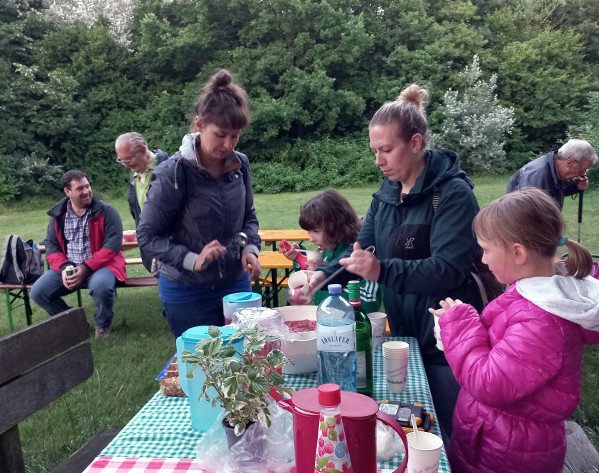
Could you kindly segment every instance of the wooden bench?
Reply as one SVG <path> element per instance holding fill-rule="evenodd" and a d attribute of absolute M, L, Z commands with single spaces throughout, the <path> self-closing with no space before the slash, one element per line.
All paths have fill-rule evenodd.
<path fill-rule="evenodd" d="M 582 429 L 578 424 L 572 421 L 566 421 L 567 449 L 563 473 L 595 473 L 599 472 L 599 454 Z"/>
<path fill-rule="evenodd" d="M 83 309 L 75 308 L 36 323 L 0 339 L 0 352 L 2 356 L 0 367 L 0 404 L 2 408 L 0 419 L 0 473 L 26 473 L 19 431 L 18 424 L 34 413 L 46 406 L 90 377 L 94 371 L 92 352 L 89 340 L 89 326 Z M 66 471 L 72 473 L 81 472 L 101 451 L 107 438 L 111 437 L 106 444 L 116 435 L 116 431 L 103 432 L 100 443 L 96 440 L 78 451 L 78 458 L 85 463 L 80 470 L 70 465 Z"/>

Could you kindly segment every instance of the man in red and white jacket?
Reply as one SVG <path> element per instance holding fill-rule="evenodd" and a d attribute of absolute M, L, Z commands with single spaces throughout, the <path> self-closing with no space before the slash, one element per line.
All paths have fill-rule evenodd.
<path fill-rule="evenodd" d="M 50 219 L 45 242 L 46 246 L 46 258 L 52 269 L 43 274 L 34 284 L 31 290 L 31 298 L 52 316 L 70 308 L 61 297 L 71 293 L 84 284 L 88 286 L 95 308 L 94 318 L 96 338 L 107 338 L 110 334 L 114 303 L 116 298 L 115 287 L 116 280 L 126 281 L 125 260 L 121 251 L 123 230 L 121 218 L 115 208 L 109 204 L 95 198 L 86 175 L 79 170 L 72 170 L 65 173 L 61 180 L 66 197 L 60 201 L 48 212 Z M 74 274 L 67 276 L 67 266 L 75 266 Z"/>

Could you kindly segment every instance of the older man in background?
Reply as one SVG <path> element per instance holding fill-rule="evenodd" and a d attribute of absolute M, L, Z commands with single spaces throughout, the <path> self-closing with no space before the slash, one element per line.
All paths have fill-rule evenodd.
<path fill-rule="evenodd" d="M 578 139 L 571 139 L 558 150 L 554 150 L 530 162 L 521 168 L 510 178 L 507 188 L 507 193 L 526 187 L 534 187 L 542 189 L 554 199 L 562 209 L 565 196 L 575 194 L 588 188 L 588 180 L 586 173 L 598 159 L 596 152 L 587 141 Z"/>
<path fill-rule="evenodd" d="M 146 140 L 140 133 L 134 132 L 130 132 L 121 135 L 116 139 L 115 146 L 117 157 L 117 162 L 131 170 L 129 182 L 128 199 L 131 214 L 135 222 L 136 228 L 139 222 L 139 217 L 143 208 L 150 185 L 151 179 L 151 174 L 157 165 L 168 159 L 168 154 L 160 149 L 150 151 Z M 153 272 L 152 265 L 152 257 L 141 252 L 142 261 L 148 271 Z"/>

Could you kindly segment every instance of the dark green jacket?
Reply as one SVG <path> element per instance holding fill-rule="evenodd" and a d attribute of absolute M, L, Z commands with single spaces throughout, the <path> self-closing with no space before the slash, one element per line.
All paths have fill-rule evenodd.
<path fill-rule="evenodd" d="M 378 281 L 383 287 L 385 312 L 387 313 L 392 335 L 417 337 L 424 358 L 428 362 L 445 363 L 444 355 L 435 347 L 433 316 L 427 311 L 429 307 L 437 308 L 440 300 L 449 297 L 456 298 L 482 309 L 479 293 L 470 273 L 477 249 L 476 240 L 471 228 L 472 221 L 479 208 L 472 190 L 473 184 L 460 167 L 458 154 L 448 150 L 428 150 L 426 154 L 426 167 L 409 193 L 403 196 L 403 202 L 399 198 L 402 183 L 386 179 L 375 193 L 358 238 L 362 248 L 375 244 L 377 258 L 381 261 L 381 271 Z M 328 276 L 339 266 L 335 261 L 323 269 Z M 432 201 L 435 187 L 439 201 L 435 212 Z"/>

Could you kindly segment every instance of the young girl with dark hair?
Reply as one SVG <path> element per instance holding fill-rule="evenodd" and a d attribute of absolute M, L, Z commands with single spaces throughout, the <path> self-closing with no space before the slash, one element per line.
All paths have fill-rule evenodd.
<path fill-rule="evenodd" d="M 310 241 L 318 246 L 322 254 L 322 263 L 326 264 L 338 258 L 355 242 L 361 226 L 361 221 L 353 208 L 346 198 L 334 189 L 329 188 L 305 202 L 301 207 L 299 221 L 300 227 L 309 232 Z M 382 298 L 382 291 L 376 281 L 360 280 L 360 285 L 362 312 L 366 313 L 375 312 L 380 309 Z M 289 259 L 294 261 L 294 269 L 315 270 L 308 261 L 306 265 L 298 264 L 298 259 L 300 246 L 294 242 L 288 249 L 280 247 L 280 251 Z M 317 305 L 329 295 L 326 288 L 316 292 L 313 303 Z M 345 288 L 342 294 L 347 300 L 348 296 Z"/>
<path fill-rule="evenodd" d="M 170 159 L 159 165 L 152 174 L 151 185 L 137 231 L 137 237 L 141 248 L 162 262 L 159 280 L 159 292 L 165 315 L 174 335 L 178 336 L 188 328 L 200 325 L 224 325 L 222 298 L 229 293 L 251 291 L 251 281 L 260 275 L 258 223 L 253 202 L 251 171 L 247 156 L 235 150 L 241 131 L 247 126 L 250 118 L 247 96 L 243 88 L 232 82 L 231 74 L 224 69 L 212 76 L 204 88 L 194 107 L 193 132 L 184 137 L 180 150 Z M 247 244 L 241 248 L 235 243 L 234 235 L 243 231 L 247 237 Z"/>
<path fill-rule="evenodd" d="M 591 254 L 579 244 L 561 237 L 565 225 L 561 212 L 555 201 L 541 190 L 528 187 L 503 196 L 482 209 L 473 221 L 473 229 L 484 252 L 483 260 L 500 282 L 509 285 L 506 292 L 490 303 L 480 315 L 474 307 L 449 298 L 441 302 L 441 309 L 429 310 L 440 317 L 440 334 L 447 359 L 461 387 L 454 413 L 452 438 L 448 450 L 452 471 L 458 472 L 562 473 L 566 451 L 565 420 L 569 418 L 579 403 L 581 388 L 583 344 L 599 344 L 599 281 L 589 276 L 592 264 Z M 564 243 L 569 251 L 565 276 L 555 275 L 554 261 L 557 246 Z"/>

